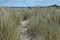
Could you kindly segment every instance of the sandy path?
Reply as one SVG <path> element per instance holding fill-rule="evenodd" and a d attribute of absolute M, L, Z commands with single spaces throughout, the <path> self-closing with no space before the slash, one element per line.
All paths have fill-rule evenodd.
<path fill-rule="evenodd" d="M 24 27 L 28 24 L 28 21 L 26 20 L 21 22 L 21 27 L 19 26 L 17 27 L 17 31 L 19 35 L 18 36 L 18 40 L 30 40 L 30 38 L 28 38 L 27 32 L 27 28 Z"/>
<path fill-rule="evenodd" d="M 21 23 L 21 28 L 19 25 L 17 28 L 18 36 L 18 40 L 31 40 L 31 38 L 28 38 L 27 32 L 27 28 L 24 26 L 27 26 L 28 22 L 28 20 L 23 21 Z M 43 37 L 41 36 L 37 36 L 39 37 L 32 39 L 35 40 L 43 40 Z"/>

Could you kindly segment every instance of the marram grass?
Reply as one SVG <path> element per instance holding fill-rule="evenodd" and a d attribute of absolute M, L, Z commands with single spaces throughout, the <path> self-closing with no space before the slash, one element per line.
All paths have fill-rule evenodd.
<path fill-rule="evenodd" d="M 17 25 L 20 25 L 20 22 L 23 20 L 27 20 L 28 18 L 29 22 L 27 26 L 28 30 L 28 31 L 27 35 L 32 38 L 34 37 L 35 39 L 37 36 L 41 36 L 39 35 L 43 36 L 43 40 L 60 40 L 60 11 L 59 13 L 60 7 L 59 9 L 55 7 L 47 7 L 45 8 L 34 8 L 30 9 L 26 8 L 19 8 L 21 9 L 17 8 L 0 8 L 0 40 L 18 40 L 17 36 L 18 38 L 17 34 L 18 34 L 16 30 Z M 32 40 L 32 39 L 31 38 L 31 40 Z M 37 38 L 37 40 L 38 40 L 38 39 Z"/>
<path fill-rule="evenodd" d="M 28 26 L 27 25 L 28 31 L 28 35 L 32 37 L 32 38 L 36 38 L 37 36 L 42 35 L 43 36 L 43 40 L 60 40 L 60 31 L 59 33 L 60 29 L 60 13 L 59 15 L 60 12 L 57 12 L 58 8 L 57 10 L 56 7 L 52 7 L 54 8 L 48 8 L 44 9 L 46 10 L 42 9 L 38 11 L 39 10 L 35 11 L 37 10 L 33 11 L 37 13 L 33 14 L 34 15 L 30 17 L 32 18 L 28 19 L 30 20 Z M 43 10 L 44 10 L 44 11 L 43 12 Z M 35 14 L 36 14 L 36 15 L 35 16 Z"/>
<path fill-rule="evenodd" d="M 19 35 L 17 32 L 16 28 L 19 26 L 20 26 L 20 22 L 26 19 L 28 19 L 29 14 L 28 16 L 29 13 L 26 11 L 22 9 L 10 8 L 0 8 L 0 40 L 21 40 L 19 38 L 21 37 L 18 37 Z M 18 36 L 17 37 L 17 35 L 18 35 Z"/>
<path fill-rule="evenodd" d="M 17 26 L 20 22 L 20 17 L 19 13 L 15 13 L 15 11 L 13 9 L 12 11 L 8 9 L 7 10 L 3 8 L 2 8 L 0 12 L 1 12 L 0 15 L 0 40 L 17 40 L 17 31 L 16 30 Z"/>

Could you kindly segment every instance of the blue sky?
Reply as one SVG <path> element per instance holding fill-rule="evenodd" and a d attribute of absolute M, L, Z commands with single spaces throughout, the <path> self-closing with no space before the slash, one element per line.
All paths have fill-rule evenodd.
<path fill-rule="evenodd" d="M 0 7 L 7 7 L 5 6 L 10 7 L 27 7 L 40 6 L 49 6 L 55 4 L 60 6 L 60 0 L 0 0 Z"/>

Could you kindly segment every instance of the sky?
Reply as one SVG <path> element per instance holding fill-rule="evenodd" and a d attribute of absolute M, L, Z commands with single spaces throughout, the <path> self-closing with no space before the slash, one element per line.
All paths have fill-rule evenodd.
<path fill-rule="evenodd" d="M 44 6 L 48 6 L 56 4 L 56 5 L 60 6 L 60 0 L 0 0 L 0 7 L 29 7 L 38 6 L 42 6 L 43 7 Z"/>

